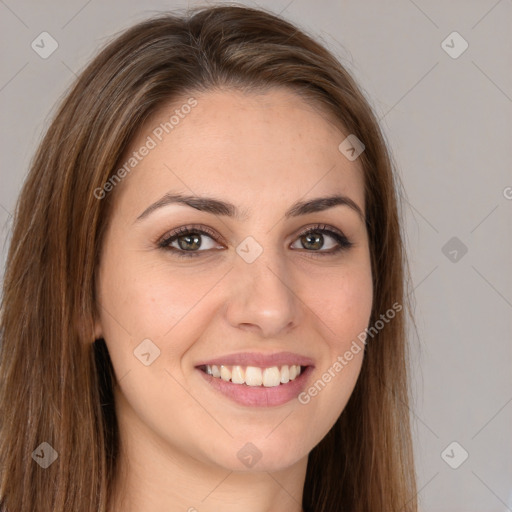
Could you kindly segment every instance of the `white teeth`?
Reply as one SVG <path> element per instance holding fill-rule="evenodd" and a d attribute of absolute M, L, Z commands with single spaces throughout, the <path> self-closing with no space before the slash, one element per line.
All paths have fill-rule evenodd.
<path fill-rule="evenodd" d="M 239 366 L 233 366 L 232 370 L 231 381 L 236 384 L 244 384 L 245 382 L 244 373 L 243 369 Z"/>
<path fill-rule="evenodd" d="M 281 369 L 280 383 L 286 384 L 290 380 L 289 375 L 289 368 L 288 366 L 284 366 Z"/>
<path fill-rule="evenodd" d="M 225 366 L 221 365 L 220 369 L 221 377 L 222 379 L 226 381 L 230 381 L 231 377 L 231 371 Z"/>
<path fill-rule="evenodd" d="M 266 387 L 272 387 L 280 385 L 280 379 L 281 375 L 280 370 L 276 367 L 272 367 L 270 368 L 266 368 L 263 372 L 263 385 Z"/>
<path fill-rule="evenodd" d="M 220 378 L 227 382 L 229 381 L 235 384 L 245 384 L 249 386 L 258 387 L 263 385 L 265 387 L 275 387 L 281 384 L 285 384 L 293 380 L 300 375 L 301 369 L 300 365 L 283 365 L 280 370 L 277 366 L 267 368 L 253 367 L 251 366 L 243 367 L 239 365 L 231 366 L 220 365 L 220 367 L 216 365 L 205 365 L 205 372 L 215 378 Z"/>
<path fill-rule="evenodd" d="M 245 383 L 250 386 L 261 386 L 263 382 L 262 372 L 261 368 L 257 367 L 250 367 L 250 366 L 246 368 L 245 377 Z"/>

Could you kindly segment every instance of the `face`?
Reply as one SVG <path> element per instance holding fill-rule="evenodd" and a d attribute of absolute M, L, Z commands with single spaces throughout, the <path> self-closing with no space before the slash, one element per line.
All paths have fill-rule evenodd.
<path fill-rule="evenodd" d="M 116 187 L 116 195 L 96 277 L 98 310 L 96 335 L 105 339 L 117 377 L 116 406 L 120 424 L 172 454 L 186 456 L 204 464 L 240 471 L 250 470 L 251 449 L 258 459 L 256 470 L 279 470 L 303 460 L 332 427 L 348 401 L 360 371 L 364 350 L 353 350 L 356 337 L 368 326 L 372 303 L 372 280 L 368 240 L 364 220 L 364 179 L 359 160 L 349 161 L 337 148 L 347 136 L 317 109 L 312 107 L 290 90 L 276 89 L 261 95 L 248 95 L 228 90 L 196 94 L 159 111 L 141 130 L 126 154 L 130 171 Z M 170 200 L 177 195 L 212 199 L 216 202 L 194 200 L 187 204 Z M 339 201 L 304 204 L 315 199 L 341 195 Z M 301 367 L 299 375 L 292 379 L 295 365 Z M 350 361 L 343 355 L 351 351 Z"/>

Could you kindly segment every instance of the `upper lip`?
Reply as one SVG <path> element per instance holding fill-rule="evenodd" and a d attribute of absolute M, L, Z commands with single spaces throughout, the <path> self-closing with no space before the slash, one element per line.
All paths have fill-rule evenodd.
<path fill-rule="evenodd" d="M 282 352 L 271 354 L 265 354 L 253 352 L 245 352 L 226 355 L 203 361 L 195 366 L 216 365 L 237 365 L 242 366 L 269 367 L 287 365 L 314 366 L 314 362 L 311 358 L 290 352 Z"/>

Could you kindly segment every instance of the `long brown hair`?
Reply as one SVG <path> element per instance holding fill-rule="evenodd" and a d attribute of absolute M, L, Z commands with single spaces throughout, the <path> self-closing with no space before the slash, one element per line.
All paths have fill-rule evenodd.
<path fill-rule="evenodd" d="M 262 91 L 278 86 L 293 89 L 350 134 L 356 135 L 366 146 L 359 158 L 364 172 L 366 211 L 374 289 L 371 326 L 395 303 L 407 307 L 407 266 L 401 232 L 396 175 L 379 125 L 364 95 L 349 74 L 330 52 L 295 26 L 268 12 L 240 6 L 218 6 L 196 10 L 187 16 L 163 14 L 131 27 L 111 41 L 81 74 L 61 104 L 36 154 L 17 204 L 4 281 L 1 313 L 0 392 L 0 499 L 7 512 L 107 512 L 115 473 L 119 442 L 113 398 L 115 379 L 104 339 L 92 343 L 96 310 L 94 279 L 104 233 L 115 191 L 98 201 L 94 191 L 102 188 L 117 170 L 121 157 L 140 125 L 171 99 L 215 88 Z M 351 398 L 335 425 L 309 455 L 303 499 L 304 510 L 329 511 L 416 512 L 417 506 L 408 403 L 406 326 L 402 312 L 368 341 L 360 376 Z M 55 449 L 59 457 L 46 470 L 34 462 L 32 453 L 45 441 Z"/>

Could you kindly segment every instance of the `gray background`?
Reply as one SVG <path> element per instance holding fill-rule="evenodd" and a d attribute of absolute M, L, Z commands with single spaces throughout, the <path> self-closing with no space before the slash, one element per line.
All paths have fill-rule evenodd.
<path fill-rule="evenodd" d="M 295 23 L 328 46 L 359 81 L 376 112 L 391 148 L 406 194 L 404 213 L 414 290 L 419 337 L 411 331 L 414 402 L 410 407 L 414 423 L 419 495 L 422 511 L 502 512 L 512 510 L 512 271 L 512 176 L 511 170 L 512 80 L 512 2 L 508 0 L 453 1 L 449 3 L 438 0 L 350 1 L 262 0 L 258 3 L 247 1 L 240 3 L 267 8 Z M 2 65 L 0 69 L 1 155 L 0 223 L 5 256 L 14 205 L 31 158 L 59 98 L 102 43 L 113 34 L 158 11 L 186 7 L 188 2 L 150 0 L 143 5 L 138 1 L 61 0 L 49 2 L 0 0 Z M 60 46 L 51 56 L 43 60 L 30 46 L 42 31 L 48 31 Z M 466 51 L 454 59 L 443 49 L 442 42 L 455 30 L 470 44 Z M 460 51 L 462 43 L 452 37 L 447 40 L 451 53 Z M 456 470 L 447 465 L 460 463 L 464 448 L 470 455 Z M 450 448 L 444 458 L 440 454 L 455 440 L 461 447 Z"/>

